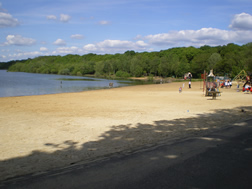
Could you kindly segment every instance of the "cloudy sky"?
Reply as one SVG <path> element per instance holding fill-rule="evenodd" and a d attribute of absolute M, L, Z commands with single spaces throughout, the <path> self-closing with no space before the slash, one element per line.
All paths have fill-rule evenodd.
<path fill-rule="evenodd" d="M 157 51 L 175 47 L 190 46 L 199 47 L 205 45 L 216 46 L 231 43 L 242 45 L 252 41 L 252 0 L 143 0 L 31 0 L 0 0 L 0 62 L 31 58 L 38 56 L 47 55 L 85 54 L 89 53 L 104 54 L 109 54 L 122 53 L 128 50 L 133 50 L 137 52 L 150 51 Z"/>

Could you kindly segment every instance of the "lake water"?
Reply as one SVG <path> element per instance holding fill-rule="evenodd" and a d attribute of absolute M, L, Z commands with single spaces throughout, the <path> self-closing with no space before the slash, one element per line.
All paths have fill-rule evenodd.
<path fill-rule="evenodd" d="M 69 76 L 60 75 L 44 74 L 39 74 L 19 72 L 8 72 L 5 70 L 0 70 L 0 97 L 23 96 L 39 95 L 48 94 L 62 93 L 71 92 L 77 92 L 91 90 L 102 89 L 109 88 L 109 83 L 112 82 L 114 87 L 119 87 L 131 85 L 134 83 L 131 81 L 121 81 L 115 80 L 99 79 L 87 77 Z"/>

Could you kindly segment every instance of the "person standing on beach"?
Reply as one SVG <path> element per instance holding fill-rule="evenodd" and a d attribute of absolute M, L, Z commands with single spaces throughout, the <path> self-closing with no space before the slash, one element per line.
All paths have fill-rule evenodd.
<path fill-rule="evenodd" d="M 191 88 L 191 81 L 189 81 L 189 88 Z"/>

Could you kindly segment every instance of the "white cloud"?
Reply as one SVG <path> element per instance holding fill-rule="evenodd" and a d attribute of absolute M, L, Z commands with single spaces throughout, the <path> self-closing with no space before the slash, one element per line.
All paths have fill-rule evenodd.
<path fill-rule="evenodd" d="M 83 39 L 85 37 L 83 35 L 79 34 L 78 34 L 71 35 L 71 38 L 74 39 Z"/>
<path fill-rule="evenodd" d="M 148 45 L 143 41 L 132 42 L 132 41 L 111 40 L 110 40 L 104 40 L 104 41 L 94 44 L 89 44 L 84 46 L 83 49 L 86 51 L 95 51 L 101 53 L 117 53 L 124 52 L 128 50 L 134 50 L 139 51 L 146 50 L 146 48 Z"/>
<path fill-rule="evenodd" d="M 27 59 L 28 57 L 31 58 L 38 57 L 36 56 L 41 56 L 42 54 L 42 53 L 38 51 L 33 51 L 35 52 L 24 52 L 9 54 L 5 56 L 5 59 L 10 60 Z"/>
<path fill-rule="evenodd" d="M 4 59 L 8 58 L 4 55 L 1 55 L 2 60 L 3 59 Z"/>
<path fill-rule="evenodd" d="M 19 24 L 18 20 L 12 17 L 13 16 L 7 13 L 0 12 L 0 28 L 10 27 L 14 27 L 18 25 Z"/>
<path fill-rule="evenodd" d="M 97 44 L 98 47 L 103 48 L 120 48 L 124 47 L 128 48 L 132 47 L 133 43 L 130 41 L 113 40 L 112 40 L 105 40 Z"/>
<path fill-rule="evenodd" d="M 71 46 L 73 47 L 61 47 L 57 48 L 54 52 L 53 50 L 53 54 L 79 54 L 83 53 L 83 50 L 75 46 Z"/>
<path fill-rule="evenodd" d="M 24 46 L 28 46 L 32 45 L 36 43 L 36 40 L 35 40 L 31 38 L 27 38 L 23 37 L 20 35 L 8 35 L 6 38 L 6 43 L 5 41 L 4 45 L 11 45 Z"/>
<path fill-rule="evenodd" d="M 45 47 L 41 47 L 40 50 L 41 52 L 45 52 L 49 50 Z"/>
<path fill-rule="evenodd" d="M 66 14 L 60 14 L 60 16 L 59 21 L 64 22 L 68 22 L 71 18 L 72 17 Z M 54 21 L 58 20 L 57 16 L 55 15 L 48 15 L 46 18 L 49 20 L 56 20 Z"/>
<path fill-rule="evenodd" d="M 145 36 L 137 35 L 132 41 L 128 40 L 111 40 L 109 39 L 95 43 L 91 43 L 86 45 L 81 48 L 75 46 L 69 47 L 60 47 L 51 52 L 45 47 L 46 45 L 41 43 L 41 47 L 39 52 L 17 52 L 8 55 L 9 52 L 2 53 L 2 58 L 9 59 L 15 59 L 32 57 L 40 55 L 61 54 L 81 54 L 90 53 L 90 52 L 99 54 L 112 53 L 122 53 L 128 50 L 143 51 L 150 51 L 182 46 L 192 46 L 199 47 L 205 45 L 217 46 L 218 45 L 225 45 L 229 43 L 244 44 L 252 41 L 252 16 L 246 13 L 243 13 L 235 15 L 229 26 L 231 30 L 224 30 L 216 28 L 203 28 L 196 30 L 190 30 L 170 31 L 166 33 L 159 33 Z M 6 42 L 0 44 L 0 46 L 13 45 L 31 45 L 35 44 L 36 40 L 29 38 L 22 37 L 21 35 L 8 35 L 6 38 Z M 66 42 L 62 39 L 58 39 L 52 44 L 60 46 L 66 46 Z M 73 39 L 82 39 L 85 37 L 80 34 L 75 34 L 70 36 Z M 61 16 L 61 21 L 67 22 L 71 17 L 68 15 L 62 15 Z M 53 15 L 50 15 L 46 18 L 59 21 L 60 19 Z M 11 15 L 7 14 L 4 16 L 14 20 Z M 108 21 L 101 21 L 100 24 L 108 24 Z M 3 26 L 0 14 L 0 27 L 4 27 Z M 5 24 L 6 27 L 12 25 L 10 24 Z M 15 23 L 18 24 L 17 18 Z"/>
<path fill-rule="evenodd" d="M 147 40 L 150 44 L 158 46 L 194 46 L 198 47 L 204 45 L 213 45 L 211 46 L 223 45 L 229 43 L 245 43 L 252 40 L 252 31 L 233 31 L 223 30 L 215 28 L 203 28 L 199 30 L 188 30 L 174 31 L 166 33 L 151 35 L 146 36 L 141 39 Z"/>
<path fill-rule="evenodd" d="M 68 22 L 71 18 L 72 17 L 66 14 L 61 14 L 60 17 L 60 21 L 63 22 Z"/>
<path fill-rule="evenodd" d="M 134 40 L 138 40 L 143 38 L 142 35 L 137 35 L 134 39 Z"/>
<path fill-rule="evenodd" d="M 84 46 L 83 49 L 87 51 L 96 51 L 97 49 L 95 45 L 93 44 L 88 44 Z"/>
<path fill-rule="evenodd" d="M 110 24 L 110 22 L 105 20 L 101 20 L 103 21 L 99 21 L 98 24 L 102 25 L 106 25 Z"/>
<path fill-rule="evenodd" d="M 139 47 L 147 47 L 149 45 L 147 44 L 143 41 L 140 40 L 136 42 L 136 45 Z"/>
<path fill-rule="evenodd" d="M 66 45 L 66 42 L 62 39 L 58 39 L 54 42 L 52 43 L 55 45 L 62 46 Z"/>
<path fill-rule="evenodd" d="M 54 15 L 48 15 L 47 18 L 49 20 L 57 20 L 57 17 Z"/>
<path fill-rule="evenodd" d="M 252 30 L 252 15 L 246 13 L 242 13 L 240 14 L 236 14 L 233 19 L 230 25 L 228 26 L 232 29 L 241 30 Z"/>

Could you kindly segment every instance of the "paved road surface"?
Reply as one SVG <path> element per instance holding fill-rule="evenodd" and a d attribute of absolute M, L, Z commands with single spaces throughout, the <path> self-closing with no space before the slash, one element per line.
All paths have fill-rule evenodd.
<path fill-rule="evenodd" d="M 66 189 L 70 188 L 93 189 L 157 189 L 165 188 L 192 189 L 251 189 L 252 187 L 252 119 L 245 122 L 240 123 L 223 130 L 211 134 L 203 137 L 197 137 L 176 141 L 171 144 L 165 144 L 140 151 L 134 153 L 129 155 L 120 155 L 86 165 L 77 165 L 59 170 L 36 176 L 27 176 L 0 183 L 0 188 L 14 189 L 29 189 L 33 188 L 40 189 Z"/>

